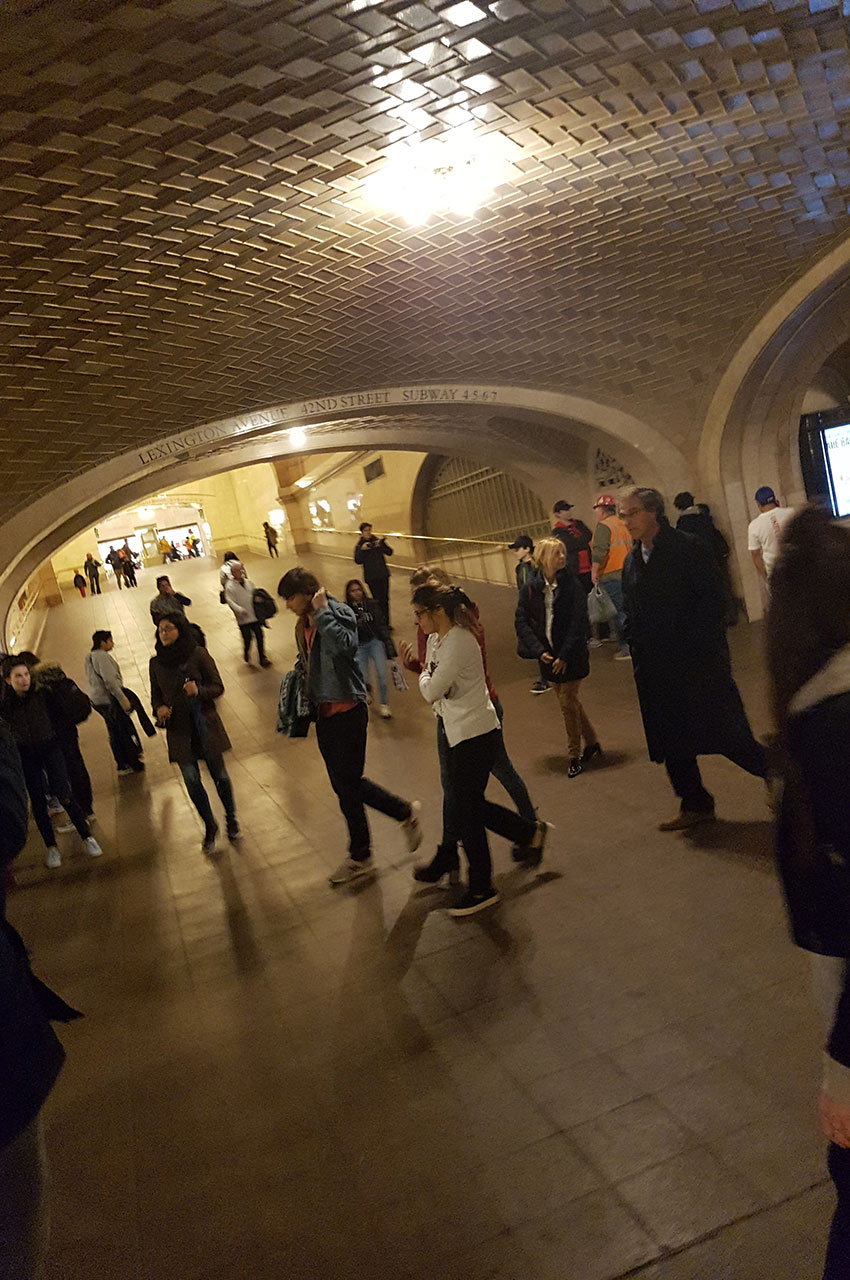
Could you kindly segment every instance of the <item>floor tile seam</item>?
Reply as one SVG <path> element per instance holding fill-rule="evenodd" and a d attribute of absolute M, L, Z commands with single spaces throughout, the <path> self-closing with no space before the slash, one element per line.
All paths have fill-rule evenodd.
<path fill-rule="evenodd" d="M 649 1262 L 607 1278 L 607 1280 L 638 1280 L 649 1266 L 655 1266 L 659 1260 L 666 1261 L 683 1254 L 704 1243 L 720 1237 L 723 1233 L 734 1227 L 801 1199 L 815 1190 L 830 1183 L 829 1175 L 780 1200 L 746 1214 L 740 1215 L 700 1235 L 683 1245 L 672 1249 L 663 1247 L 659 1256 Z M 633 1216 L 637 1217 L 634 1210 L 628 1209 Z"/>

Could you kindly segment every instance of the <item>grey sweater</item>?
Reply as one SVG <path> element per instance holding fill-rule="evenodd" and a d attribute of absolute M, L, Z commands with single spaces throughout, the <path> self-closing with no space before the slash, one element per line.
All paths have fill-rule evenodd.
<path fill-rule="evenodd" d="M 118 662 L 109 653 L 102 649 L 88 652 L 85 659 L 85 672 L 88 696 L 93 705 L 108 706 L 112 698 L 124 702 L 122 675 Z"/>

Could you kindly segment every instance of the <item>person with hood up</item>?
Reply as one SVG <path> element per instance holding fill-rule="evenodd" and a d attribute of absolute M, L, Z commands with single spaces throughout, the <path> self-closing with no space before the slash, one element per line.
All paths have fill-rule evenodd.
<path fill-rule="evenodd" d="M 149 662 L 152 707 L 158 723 L 165 728 L 170 761 L 179 766 L 188 793 L 204 824 L 202 852 L 209 856 L 214 853 L 219 829 L 200 775 L 200 761 L 205 761 L 225 811 L 227 836 L 231 840 L 239 839 L 240 834 L 231 782 L 222 756 L 231 745 L 215 704 L 225 689 L 214 660 L 197 642 L 191 625 L 182 614 L 171 614 L 160 618 L 157 627 L 156 653 Z"/>
<path fill-rule="evenodd" d="M 97 858 L 103 852 L 91 832 L 79 800 L 73 793 L 63 752 L 51 717 L 47 694 L 34 686 L 29 666 L 18 656 L 6 656 L 2 666 L 3 683 L 0 687 L 0 716 L 8 723 L 18 748 L 35 821 L 46 847 L 45 865 L 52 870 L 62 865 L 48 808 L 44 784 L 45 776 L 52 795 L 56 796 L 82 839 L 86 855 Z"/>

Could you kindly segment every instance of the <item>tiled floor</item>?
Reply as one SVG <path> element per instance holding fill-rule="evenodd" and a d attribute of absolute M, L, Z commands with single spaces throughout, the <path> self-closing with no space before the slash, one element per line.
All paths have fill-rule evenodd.
<path fill-rule="evenodd" d="M 536 873 L 516 869 L 500 841 L 493 848 L 502 906 L 469 922 L 447 918 L 444 893 L 414 885 L 398 827 L 375 816 L 376 880 L 334 892 L 325 877 L 344 852 L 343 825 L 313 741 L 287 741 L 275 735 L 277 682 L 293 656 L 292 619 L 279 614 L 268 634 L 275 670 L 246 668 L 232 616 L 218 604 L 216 570 L 198 561 L 173 568 L 173 581 L 189 594 L 228 687 L 220 707 L 234 747 L 229 759 L 245 840 L 212 863 L 200 855 L 200 827 L 160 739 L 148 745 L 146 774 L 117 780 L 99 718 L 82 726 L 105 857 L 86 862 L 74 834 L 62 836 L 64 867 L 49 874 L 35 839 L 25 851 L 10 914 L 32 947 L 34 968 L 87 1015 L 61 1032 L 69 1060 L 46 1111 L 54 1177 L 51 1280 L 350 1280 L 596 1280 L 632 1274 L 647 1280 L 816 1280 L 831 1204 L 813 1112 L 819 1045 L 801 958 L 789 945 L 771 865 L 768 817 L 760 785 L 719 758 L 705 763 L 722 820 L 689 836 L 658 834 L 654 825 L 675 808 L 662 770 L 646 760 L 629 665 L 613 663 L 610 645 L 594 652 L 585 702 L 606 746 L 606 763 L 569 782 L 555 696 L 530 697 L 531 668 L 513 656 L 511 592 L 477 587 L 493 670 L 506 710 L 506 741 L 544 816 L 557 825 L 546 860 Z M 152 572 L 137 591 L 69 602 L 52 614 L 40 649 L 78 678 L 93 627 L 111 626 L 127 681 L 145 695 Z M 423 801 L 427 853 L 438 837 L 438 780 L 432 716 L 414 688 L 391 696 L 394 720 L 370 723 L 369 774 Z M 766 728 L 758 632 L 742 626 L 733 635 L 736 665 L 756 729 Z M 403 578 L 393 578 L 396 635 L 409 634 Z M 254 561 L 254 578 L 273 591 L 284 562 Z M 352 567 L 331 559 L 322 568 L 337 593 Z"/>

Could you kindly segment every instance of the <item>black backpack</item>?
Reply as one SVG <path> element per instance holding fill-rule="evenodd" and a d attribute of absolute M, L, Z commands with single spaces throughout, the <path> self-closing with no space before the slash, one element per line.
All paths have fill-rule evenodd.
<path fill-rule="evenodd" d="M 277 611 L 277 607 L 275 602 L 269 593 L 264 588 L 256 588 L 253 593 L 252 602 L 255 615 L 259 621 L 265 621 L 276 615 Z"/>

